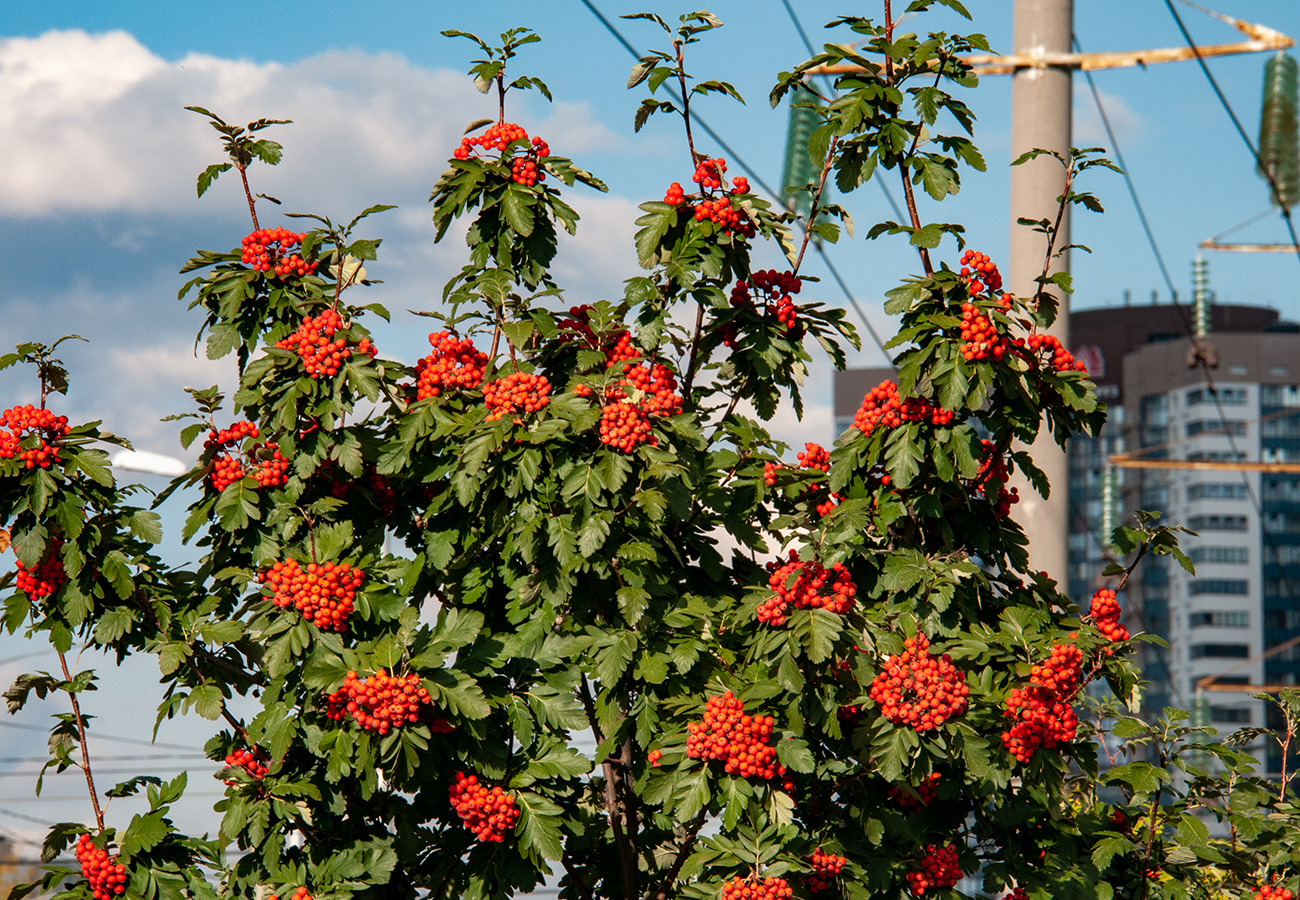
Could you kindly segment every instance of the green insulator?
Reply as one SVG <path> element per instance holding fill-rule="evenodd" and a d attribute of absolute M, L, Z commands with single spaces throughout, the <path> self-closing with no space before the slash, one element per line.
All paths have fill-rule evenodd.
<path fill-rule="evenodd" d="M 1298 129 L 1297 100 L 1300 67 L 1294 59 L 1284 53 L 1279 53 L 1266 61 L 1259 143 L 1260 164 L 1259 173 L 1263 178 L 1271 175 L 1277 189 L 1277 195 L 1271 198 L 1274 203 L 1290 208 L 1300 200 L 1300 133 Z"/>
<path fill-rule="evenodd" d="M 802 88 L 791 93 L 787 140 L 782 178 L 782 201 L 786 207 L 806 216 L 811 210 L 812 194 L 804 190 L 798 190 L 813 181 L 819 175 L 810 156 L 808 147 L 811 134 L 819 126 L 819 116 L 811 104 L 815 102 L 815 96 Z"/>

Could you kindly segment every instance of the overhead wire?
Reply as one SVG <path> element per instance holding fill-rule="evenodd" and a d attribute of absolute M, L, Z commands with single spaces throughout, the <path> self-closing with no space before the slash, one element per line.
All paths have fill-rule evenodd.
<path fill-rule="evenodd" d="M 1263 163 L 1258 151 L 1214 77 L 1171 0 L 1165 0 L 1165 4 L 1197 61 L 1199 66 L 1242 140 L 1249 150 L 1259 172 L 1265 177 L 1287 228 L 1298 261 L 1300 261 L 1300 239 L 1297 235 L 1289 208 L 1285 205 L 1273 174 Z"/>
<path fill-rule="evenodd" d="M 202 754 L 203 750 L 199 747 L 150 741 L 106 734 L 92 731 L 88 733 L 88 737 L 94 739 L 145 746 L 161 749 L 168 749 Z M 0 728 L 6 728 L 40 732 L 48 734 L 49 729 L 47 728 L 0 720 Z"/>
<path fill-rule="evenodd" d="M 692 121 L 720 147 L 730 160 L 747 173 L 750 179 L 774 200 L 777 204 L 781 205 L 781 192 L 773 188 L 754 167 L 750 166 L 695 110 L 690 110 L 690 116 Z M 839 273 L 830 263 L 823 248 L 814 241 L 814 249 L 826 264 L 834 279 L 867 329 L 882 354 L 889 358 L 883 342 L 858 302 Z M 590 0 L 580 0 L 583 4 L 615 39 L 636 59 L 640 59 L 642 55 L 599 10 Z M 664 89 L 676 102 L 681 103 L 682 99 L 677 91 L 666 85 Z"/>

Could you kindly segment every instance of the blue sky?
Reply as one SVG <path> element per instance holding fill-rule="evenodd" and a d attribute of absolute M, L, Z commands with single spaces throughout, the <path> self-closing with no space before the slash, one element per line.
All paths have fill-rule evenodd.
<path fill-rule="evenodd" d="M 181 386 L 231 382 L 232 365 L 193 357 L 194 319 L 176 299 L 180 266 L 195 248 L 231 248 L 249 229 L 234 177 L 226 176 L 201 201 L 194 196 L 194 176 L 221 155 L 211 131 L 183 105 L 206 105 L 235 123 L 266 116 L 296 120 L 274 134 L 287 148 L 280 168 L 253 172 L 254 187 L 283 199 L 283 209 L 345 217 L 374 202 L 397 203 L 400 208 L 375 219 L 372 234 L 387 238 L 371 274 L 386 281 L 372 296 L 398 313 L 377 339 L 384 354 L 412 362 L 426 351 L 427 324 L 400 311 L 434 307 L 443 282 L 461 263 L 463 246 L 454 234 L 435 247 L 425 198 L 466 123 L 493 111 L 463 76 L 472 46 L 438 36 L 447 27 L 493 34 L 517 24 L 536 28 L 544 42 L 522 52 L 514 69 L 548 81 L 556 103 L 523 97 L 509 115 L 610 183 L 608 196 L 576 187 L 568 195 L 583 217 L 578 238 L 565 243 L 557 267 L 571 303 L 618 296 L 622 280 L 638 273 L 631 245 L 636 205 L 691 175 L 678 123 L 664 118 L 634 135 L 631 118 L 642 93 L 624 90 L 631 59 L 578 0 L 551 2 L 313 4 L 304 16 L 253 3 L 89 2 L 9 4 L 0 34 L 0 241 L 4 249 L 0 344 L 80 332 L 93 341 L 67 348 L 75 386 L 61 408 L 76 420 L 99 418 L 146 449 L 179 455 L 174 428 L 157 420 L 186 406 Z M 1194 63 L 1097 73 L 1096 80 L 1178 288 L 1186 293 L 1196 243 L 1268 208 L 1267 193 L 1245 149 Z M 804 59 L 803 47 L 780 0 L 728 1 L 712 8 L 728 25 L 699 46 L 692 70 L 736 83 L 748 105 L 713 99 L 700 111 L 764 178 L 779 180 L 786 114 L 765 100 L 775 73 Z M 1100 195 L 1109 213 L 1075 217 L 1074 240 L 1092 247 L 1096 255 L 1074 254 L 1077 307 L 1117 304 L 1126 288 L 1146 303 L 1153 288 L 1169 299 L 1120 177 L 1101 172 L 1084 186 Z M 980 118 L 975 136 L 989 164 L 986 175 L 966 171 L 964 191 L 935 216 L 966 223 L 971 244 L 1002 262 L 1007 247 L 1009 78 L 992 76 L 965 98 Z M 880 308 L 883 292 L 919 266 L 902 238 L 863 241 L 869 223 L 891 216 L 878 189 L 870 184 L 848 199 L 860 236 L 827 249 L 880 331 L 893 331 Z M 1161 0 L 1076 2 L 1076 33 L 1086 50 L 1179 46 L 1183 42 Z M 1211 281 L 1222 302 L 1274 304 L 1286 317 L 1300 318 L 1296 258 L 1222 255 L 1212 258 Z M 128 685 L 153 684 L 146 659 L 106 686 L 97 703 L 113 712 L 103 730 L 125 736 L 148 734 L 151 689 L 136 697 Z M 1253 138 L 1258 126 L 1263 57 L 1214 59 L 1211 68 Z M 830 368 L 819 363 L 809 381 L 806 422 L 783 410 L 774 429 L 787 441 L 830 440 Z M 935 27 L 983 31 L 998 50 L 1010 49 L 1010 1 L 970 0 L 974 26 L 938 14 Z M 1236 0 L 1223 12 L 1300 36 L 1300 3 Z M 31 779 L 3 778 L 0 807 L 59 820 L 84 815 L 84 800 L 18 804 Z M 815 42 L 838 38 L 820 27 L 851 4 L 799 0 L 794 5 Z M 1076 76 L 1076 144 L 1105 143 L 1092 100 Z M 1183 6 L 1179 11 L 1201 43 L 1236 40 L 1232 29 Z M 9 757 L 38 753 L 40 734 L 0 728 L 0 750 Z M 0 376 L 6 405 L 31 399 L 35 387 L 25 372 Z M 169 724 L 161 739 L 180 745 L 201 744 L 207 729 Z M 639 48 L 662 37 L 646 22 L 617 22 L 624 35 Z M 1244 240 L 1278 241 L 1285 233 L 1276 215 L 1241 233 Z M 208 800 L 197 799 L 183 811 L 184 825 L 214 828 Z M 0 681 L 53 658 L 0 664 Z M 842 296 L 825 282 L 803 295 L 838 303 Z M 0 639 L 0 659 L 26 651 L 20 639 Z M 646 8 L 596 0 L 609 17 Z M 851 361 L 871 366 L 883 360 L 869 345 Z M 47 792 L 76 796 L 70 778 Z M 289 224 L 267 206 L 263 225 Z M 48 709 L 23 714 L 19 722 L 40 723 Z M 102 745 L 106 754 L 130 753 L 130 745 Z M 948 243 L 940 257 L 954 263 L 957 249 Z"/>

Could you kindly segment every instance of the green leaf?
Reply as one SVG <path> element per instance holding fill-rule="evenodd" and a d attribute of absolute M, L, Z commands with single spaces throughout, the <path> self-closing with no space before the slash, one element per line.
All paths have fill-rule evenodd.
<path fill-rule="evenodd" d="M 155 811 L 143 816 L 136 814 L 132 819 L 120 841 L 120 849 L 123 856 L 129 857 L 138 852 L 150 850 L 164 839 L 170 830 L 161 811 Z"/>

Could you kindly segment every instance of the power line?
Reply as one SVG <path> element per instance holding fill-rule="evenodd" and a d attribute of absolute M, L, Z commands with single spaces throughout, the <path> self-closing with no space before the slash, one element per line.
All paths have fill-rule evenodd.
<path fill-rule="evenodd" d="M 1198 48 L 1170 0 L 1165 0 L 1166 5 L 1214 92 L 1255 161 L 1257 169 L 1267 180 L 1271 191 L 1284 221 L 1296 252 L 1296 258 L 1300 262 L 1300 240 L 1294 227 L 1289 209 L 1283 202 L 1275 179 L 1271 171 L 1263 163 L 1254 145 L 1208 67 Z"/>
<path fill-rule="evenodd" d="M 1084 74 L 1095 104 L 1112 147 L 1118 164 L 1145 234 L 1172 298 L 1177 304 L 1177 293 L 1137 193 L 1127 165 L 1126 165 L 1091 72 L 1085 69 Z M 1082 50 L 1076 35 L 1072 35 L 1072 41 L 1076 51 L 1082 54 Z"/>
<path fill-rule="evenodd" d="M 92 766 L 92 770 L 96 775 L 103 774 L 139 774 L 139 770 L 135 768 L 96 768 Z M 42 774 L 41 769 L 31 771 L 10 771 L 0 772 L 0 778 L 7 777 L 36 777 Z M 198 767 L 185 764 L 167 764 L 169 765 L 155 766 L 150 767 L 155 771 L 172 770 L 187 770 Z M 46 772 L 46 777 L 51 778 L 61 774 L 75 774 L 80 776 L 81 770 L 74 767 L 66 770 L 62 773 Z M 217 768 L 222 768 L 220 764 L 210 761 L 211 765 Z"/>
<path fill-rule="evenodd" d="M 198 747 L 150 741 L 111 735 L 97 732 L 89 732 L 88 737 L 94 739 L 145 746 L 162 749 L 169 749 L 202 754 L 203 750 Z M 0 720 L 0 728 L 8 728 L 20 730 L 34 731 L 48 734 L 49 729 L 43 727 L 28 725 Z"/>
<path fill-rule="evenodd" d="M 751 166 L 715 131 L 693 109 L 689 116 L 709 137 L 713 139 L 734 163 L 740 168 L 779 205 L 782 205 L 781 192 L 776 190 Z M 882 354 L 890 358 L 874 328 L 844 281 L 829 264 L 823 249 L 817 245 L 818 253 L 831 269 L 833 277 L 863 322 Z M 618 30 L 594 5 L 590 0 L 580 0 L 583 4 L 601 23 L 605 28 L 634 58 L 639 60 L 642 54 L 635 49 Z M 681 96 L 665 84 L 665 91 L 678 103 L 682 103 Z M 901 216 L 897 206 L 889 197 L 897 215 Z"/>

